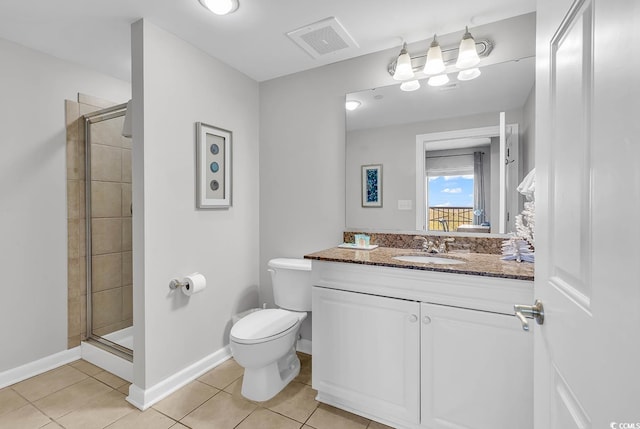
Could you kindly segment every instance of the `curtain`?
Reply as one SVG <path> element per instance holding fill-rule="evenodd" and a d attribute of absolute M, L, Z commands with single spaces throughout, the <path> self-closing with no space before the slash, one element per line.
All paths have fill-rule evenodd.
<path fill-rule="evenodd" d="M 484 176 L 484 171 L 483 152 L 474 152 L 474 225 L 481 225 L 485 220 L 485 199 Z"/>

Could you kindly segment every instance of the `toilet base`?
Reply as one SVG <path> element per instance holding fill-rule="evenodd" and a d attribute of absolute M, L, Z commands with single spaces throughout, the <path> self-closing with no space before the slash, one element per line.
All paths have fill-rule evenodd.
<path fill-rule="evenodd" d="M 282 358 L 264 367 L 256 368 L 245 368 L 242 387 L 241 391 L 242 395 L 248 399 L 256 401 L 265 401 L 271 399 L 288 385 L 300 372 L 300 362 L 295 351 L 295 347 L 292 347 L 290 351 Z"/>

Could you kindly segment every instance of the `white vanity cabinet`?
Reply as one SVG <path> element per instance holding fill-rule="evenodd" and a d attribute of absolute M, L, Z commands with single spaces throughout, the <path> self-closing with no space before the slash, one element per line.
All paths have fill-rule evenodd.
<path fill-rule="evenodd" d="M 532 333 L 524 331 L 513 313 L 513 304 L 532 302 L 532 282 L 517 280 L 321 261 L 313 261 L 313 388 L 318 390 L 318 400 L 398 428 L 459 429 L 489 429 L 512 428 L 531 429 L 533 425 L 532 412 Z"/>

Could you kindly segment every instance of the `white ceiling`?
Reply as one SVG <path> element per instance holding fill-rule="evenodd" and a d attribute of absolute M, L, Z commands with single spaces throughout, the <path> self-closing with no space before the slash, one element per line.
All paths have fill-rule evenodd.
<path fill-rule="evenodd" d="M 444 34 L 463 30 L 464 25 L 475 26 L 535 11 L 535 0 L 400 0 L 240 0 L 239 10 L 229 16 L 217 16 L 207 11 L 195 0 L 0 0 L 0 37 L 125 80 L 130 80 L 130 24 L 143 17 L 258 81 L 262 81 L 400 45 L 401 37 L 409 43 L 426 39 L 434 33 Z M 286 37 L 287 32 L 332 16 L 338 19 L 358 44 L 359 48 L 339 51 L 315 60 Z"/>

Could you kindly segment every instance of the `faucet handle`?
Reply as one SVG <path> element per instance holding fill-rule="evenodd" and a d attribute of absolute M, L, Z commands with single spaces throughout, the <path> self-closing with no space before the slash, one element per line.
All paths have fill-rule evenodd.
<path fill-rule="evenodd" d="M 450 243 L 456 240 L 455 239 L 451 237 L 446 237 L 441 240 L 438 249 L 439 249 L 439 253 L 448 253 L 449 249 L 448 248 L 449 243 Z"/>

